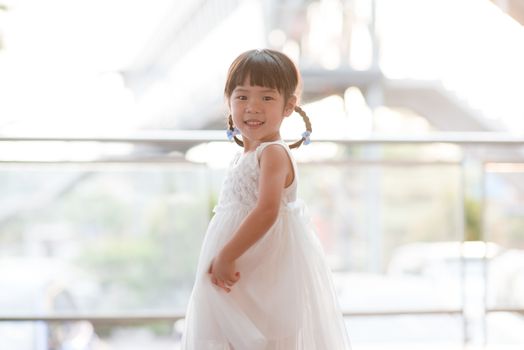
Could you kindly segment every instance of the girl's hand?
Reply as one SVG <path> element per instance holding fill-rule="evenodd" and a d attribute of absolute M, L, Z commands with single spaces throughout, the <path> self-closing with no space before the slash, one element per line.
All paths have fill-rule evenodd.
<path fill-rule="evenodd" d="M 212 260 L 208 272 L 210 275 L 212 283 L 223 289 L 228 293 L 231 291 L 231 287 L 239 280 L 240 276 L 239 271 L 235 272 L 235 261 L 228 261 L 219 254 Z"/>

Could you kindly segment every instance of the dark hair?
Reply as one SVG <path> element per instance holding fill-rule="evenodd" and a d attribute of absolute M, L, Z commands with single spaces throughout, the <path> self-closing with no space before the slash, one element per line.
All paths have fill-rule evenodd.
<path fill-rule="evenodd" d="M 283 95 L 286 101 L 296 94 L 300 76 L 296 67 L 289 57 L 282 53 L 274 50 L 266 49 L 258 49 L 244 52 L 235 59 L 229 68 L 227 80 L 225 85 L 224 94 L 226 98 L 230 98 L 234 90 L 238 85 L 242 85 L 248 76 L 250 80 L 250 85 L 255 86 L 261 86 L 276 89 L 279 93 Z M 308 116 L 300 107 L 296 106 L 295 111 L 301 115 L 306 125 L 306 129 L 309 133 L 312 131 L 310 122 Z M 295 148 L 300 146 L 307 138 L 303 136 L 303 138 L 289 146 Z M 234 127 L 231 115 L 228 118 L 229 129 L 233 131 Z M 243 146 L 243 142 L 235 136 L 234 139 L 238 145 Z"/>
<path fill-rule="evenodd" d="M 299 79 L 298 71 L 293 63 L 285 54 L 269 49 L 263 49 L 261 50 L 251 50 L 243 53 L 236 58 L 230 66 L 224 92 L 225 96 L 229 98 L 238 84 L 241 86 L 249 75 L 251 86 L 263 86 L 278 90 L 284 96 L 286 100 L 295 94 Z"/>

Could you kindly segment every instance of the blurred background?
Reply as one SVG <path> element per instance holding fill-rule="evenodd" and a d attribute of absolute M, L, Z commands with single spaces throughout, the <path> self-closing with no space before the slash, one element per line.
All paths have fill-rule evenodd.
<path fill-rule="evenodd" d="M 93 0 L 0 0 L 0 350 L 89 349 L 95 350 L 178 349 L 202 240 L 229 160 L 240 148 L 226 140 L 223 88 L 229 63 L 241 52 L 255 48 L 273 48 L 287 53 L 301 69 L 303 81 L 301 102 L 313 123 L 312 144 L 294 151 L 299 163 L 300 195 L 308 204 L 317 232 L 328 258 L 354 350 L 395 350 L 521 349 L 524 344 L 524 55 L 524 1 L 518 0 Z M 304 128 L 300 117 L 285 120 L 282 135 L 289 140 L 298 139 Z"/>

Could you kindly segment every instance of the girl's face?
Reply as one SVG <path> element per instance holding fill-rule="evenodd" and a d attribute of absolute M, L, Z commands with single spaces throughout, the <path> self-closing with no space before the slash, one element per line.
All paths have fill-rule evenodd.
<path fill-rule="evenodd" d="M 280 126 L 284 117 L 288 116 L 293 112 L 296 102 L 296 98 L 294 95 L 286 101 L 284 97 L 275 89 L 259 86 L 251 86 L 249 82 L 249 75 L 242 85 L 238 85 L 233 91 L 228 102 L 234 125 L 241 131 L 243 141 L 245 150 L 253 150 L 262 142 L 280 140 Z"/>

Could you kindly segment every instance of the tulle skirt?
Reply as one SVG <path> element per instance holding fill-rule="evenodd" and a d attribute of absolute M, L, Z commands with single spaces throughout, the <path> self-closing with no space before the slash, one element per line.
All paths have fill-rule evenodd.
<path fill-rule="evenodd" d="M 277 220 L 269 231 L 237 260 L 236 266 L 241 276 L 229 294 L 212 284 L 207 271 L 212 260 L 223 245 L 228 241 L 247 214 L 250 208 L 238 204 L 215 208 L 215 213 L 209 225 L 201 250 L 195 283 L 186 313 L 185 328 L 182 340 L 182 349 L 187 350 L 337 350 L 350 349 L 349 341 L 328 266 L 320 243 L 310 223 L 303 204 L 298 201 L 282 206 Z"/>

